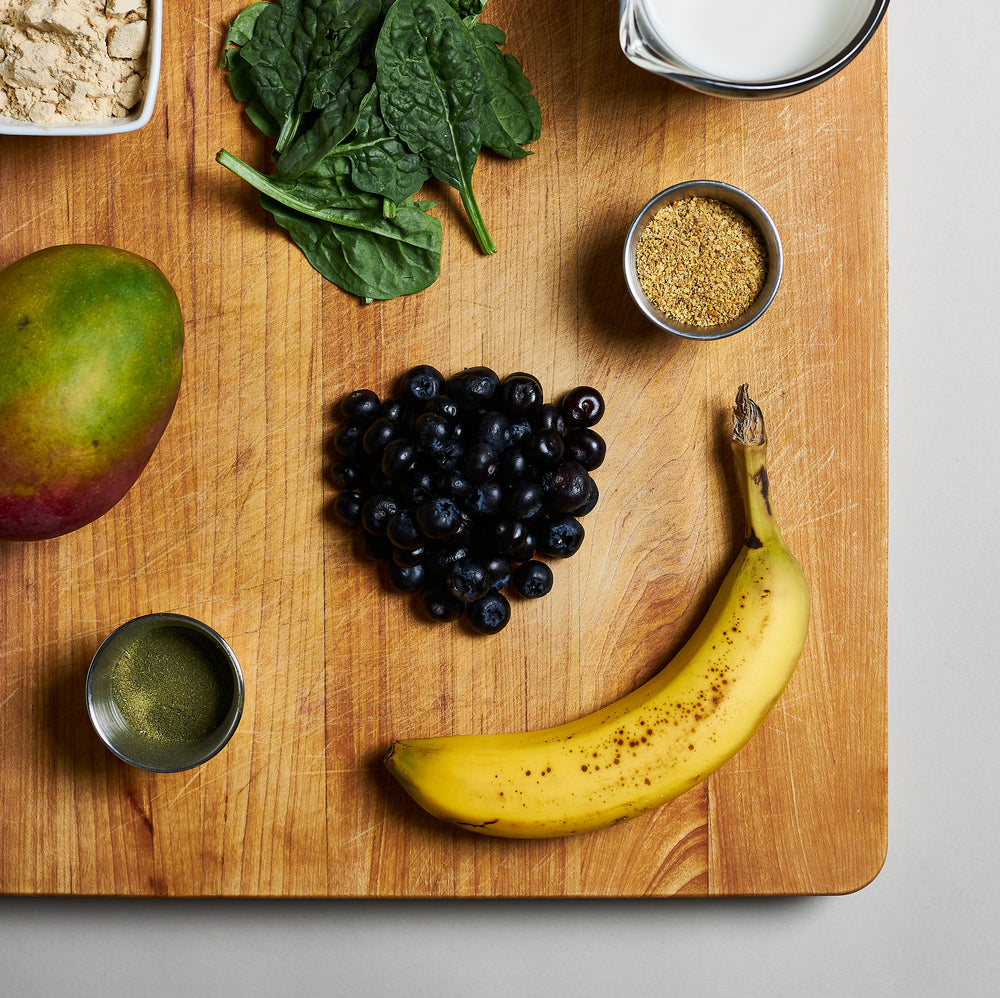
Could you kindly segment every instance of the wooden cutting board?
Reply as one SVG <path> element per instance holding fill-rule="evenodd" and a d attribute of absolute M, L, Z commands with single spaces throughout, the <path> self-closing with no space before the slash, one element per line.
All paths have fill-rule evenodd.
<path fill-rule="evenodd" d="M 176 413 L 147 471 L 115 510 L 75 534 L 43 543 L 0 545 L 0 890 L 9 894 L 469 897 L 818 894 L 854 891 L 877 874 L 886 850 L 887 336 L 886 29 L 843 74 L 812 92 L 779 102 L 740 103 L 702 97 L 638 71 L 618 51 L 616 4 L 492 1 L 486 18 L 506 30 L 542 104 L 544 132 L 531 157 L 515 163 L 482 156 L 475 187 L 499 254 L 479 255 L 452 192 L 433 188 L 446 239 L 440 280 L 412 298 L 365 306 L 322 281 L 260 209 L 253 193 L 213 161 L 220 146 L 263 166 L 267 155 L 233 101 L 217 64 L 226 23 L 243 5 L 227 0 L 167 5 L 159 102 L 151 124 L 130 136 L 66 139 L 0 137 L 0 267 L 51 243 L 109 243 L 152 257 L 176 286 L 186 316 L 185 378 Z M 615 697 L 650 676 L 691 630 L 739 543 L 725 433 L 736 388 L 745 380 L 765 412 L 771 440 L 771 482 L 785 536 L 809 575 L 815 605 L 805 655 L 782 700 L 748 747 L 703 786 L 632 823 L 569 840 L 515 842 L 478 838 L 441 825 L 418 810 L 384 772 L 379 759 L 393 737 L 537 726 L 567 719 Z M 337 401 L 356 386 L 387 392 L 402 369 L 426 361 L 448 373 L 476 364 L 535 373 L 552 395 L 584 382 L 605 393 L 608 459 L 597 474 L 602 493 L 581 552 L 555 567 L 555 588 L 546 599 L 516 606 L 511 626 L 490 639 L 418 620 L 405 597 L 387 593 L 344 531 L 325 516 L 324 451 Z M 655 191 L 689 178 L 721 179 L 749 190 L 773 215 L 785 244 L 785 280 L 767 316 L 740 336 L 704 345 L 662 337 L 628 300 L 619 258 L 629 220 Z M 100 641 L 123 620 L 159 609 L 193 614 L 228 638 L 246 671 L 247 711 L 230 746 L 198 771 L 153 776 L 118 763 L 91 732 L 83 700 L 87 664 Z"/>

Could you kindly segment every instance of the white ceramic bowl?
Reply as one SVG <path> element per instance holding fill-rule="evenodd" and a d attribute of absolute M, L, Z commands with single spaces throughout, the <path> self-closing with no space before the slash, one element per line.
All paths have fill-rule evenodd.
<path fill-rule="evenodd" d="M 81 136 L 108 135 L 133 131 L 143 127 L 150 119 L 154 109 L 160 69 L 162 33 L 162 0 L 147 0 L 147 14 L 149 41 L 145 95 L 135 112 L 125 117 L 95 121 L 40 124 L 21 121 L 0 115 L 0 135 L 51 136 Z"/>

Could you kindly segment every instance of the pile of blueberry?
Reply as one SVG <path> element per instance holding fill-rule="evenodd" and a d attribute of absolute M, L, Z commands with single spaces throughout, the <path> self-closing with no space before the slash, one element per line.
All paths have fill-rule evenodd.
<path fill-rule="evenodd" d="M 402 375 L 394 397 L 381 400 L 373 390 L 358 389 L 341 401 L 342 420 L 333 438 L 335 457 L 328 476 L 340 490 L 332 509 L 349 528 L 360 530 L 365 554 L 386 563 L 389 583 L 398 592 L 416 594 L 425 612 L 436 621 L 466 620 L 477 631 L 492 635 L 508 624 L 511 608 L 504 589 L 530 599 L 546 595 L 552 587 L 553 572 L 542 558 L 566 558 L 576 553 L 585 537 L 580 518 L 594 509 L 599 490 L 591 474 L 605 460 L 605 440 L 592 428 L 604 414 L 604 399 L 596 389 L 579 385 L 555 404 L 544 400 L 540 383 L 532 374 L 514 373 L 502 379 L 487 367 L 466 368 L 447 379 L 431 365 L 419 365 Z"/>

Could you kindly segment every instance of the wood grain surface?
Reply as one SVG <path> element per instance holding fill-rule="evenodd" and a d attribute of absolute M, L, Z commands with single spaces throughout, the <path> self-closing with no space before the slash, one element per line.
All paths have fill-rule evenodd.
<path fill-rule="evenodd" d="M 116 138 L 0 138 L 0 268 L 43 246 L 73 241 L 115 245 L 152 257 L 178 289 L 186 321 L 185 375 L 177 410 L 151 463 L 125 500 L 93 525 L 46 543 L 0 545 L 0 889 L 5 893 L 208 896 L 473 897 L 780 895 L 852 892 L 876 876 L 886 850 L 887 354 L 886 28 L 840 76 L 803 96 L 758 104 L 705 98 L 640 72 L 619 54 L 616 3 L 491 0 L 487 19 L 506 30 L 543 107 L 543 135 L 526 161 L 480 157 L 476 193 L 500 252 L 479 255 L 453 192 L 431 187 L 446 240 L 439 282 L 416 297 L 364 306 L 320 279 L 243 184 L 213 161 L 221 146 L 263 167 L 268 154 L 233 101 L 217 62 L 226 24 L 243 6 L 230 0 L 166 4 L 159 104 L 148 127 Z M 567 719 L 621 694 L 653 673 L 692 629 L 737 548 L 742 528 L 726 442 L 732 399 L 744 380 L 765 412 L 771 441 L 771 484 L 785 536 L 809 575 L 815 605 L 805 655 L 782 700 L 747 748 L 699 789 L 631 823 L 569 840 L 513 841 L 481 839 L 441 825 L 417 809 L 384 771 L 379 758 L 394 737 L 537 726 Z M 550 596 L 515 606 L 511 626 L 491 639 L 419 620 L 406 597 L 388 593 L 345 531 L 328 518 L 323 454 L 338 399 L 357 386 L 388 392 L 401 370 L 426 361 L 449 373 L 476 364 L 535 373 L 551 395 L 585 382 L 605 393 L 608 459 L 597 474 L 602 496 L 579 554 L 557 566 Z M 774 216 L 785 246 L 785 281 L 765 318 L 734 338 L 700 345 L 655 333 L 628 299 L 619 258 L 628 222 L 652 194 L 682 179 L 720 179 L 748 189 Z M 220 756 L 189 773 L 153 776 L 117 762 L 92 733 L 83 701 L 86 670 L 98 643 L 123 620 L 162 609 L 202 618 L 229 639 L 245 670 L 248 700 L 240 729 Z"/>

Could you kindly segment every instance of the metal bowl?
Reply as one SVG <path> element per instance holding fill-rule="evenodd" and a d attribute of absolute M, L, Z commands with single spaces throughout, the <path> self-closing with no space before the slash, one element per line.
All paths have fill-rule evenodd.
<path fill-rule="evenodd" d="M 116 629 L 102 643 L 91 661 L 86 684 L 86 702 L 92 725 L 109 750 L 126 763 L 151 772 L 168 773 L 192 769 L 211 759 L 227 744 L 239 724 L 244 704 L 244 679 L 236 656 L 223 638 L 208 625 L 189 617 L 172 613 L 155 613 L 132 619 Z"/>
<path fill-rule="evenodd" d="M 697 340 L 713 340 L 727 337 L 745 329 L 759 318 L 772 302 L 780 284 L 783 267 L 783 252 L 778 232 L 771 218 L 760 204 L 747 193 L 731 185 L 717 181 L 699 180 L 680 183 L 661 192 L 646 203 L 629 228 L 624 247 L 624 273 L 631 295 L 644 314 L 659 328 L 680 337 Z M 648 299 L 640 284 L 636 266 L 636 251 L 640 235 L 654 215 L 664 206 L 692 197 L 712 199 L 732 206 L 748 218 L 761 233 L 767 252 L 767 274 L 758 296 L 748 309 L 726 323 L 705 326 L 693 325 L 674 321 Z"/>

